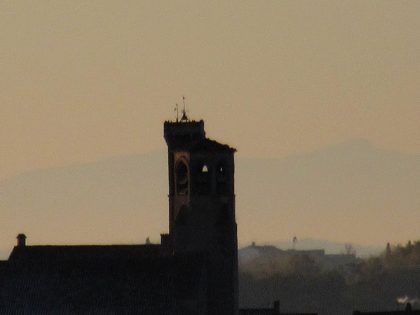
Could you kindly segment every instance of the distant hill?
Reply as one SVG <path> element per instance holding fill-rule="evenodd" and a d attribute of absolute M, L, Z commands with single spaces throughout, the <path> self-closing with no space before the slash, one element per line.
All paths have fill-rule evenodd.
<path fill-rule="evenodd" d="M 308 239 L 300 239 L 296 244 L 296 249 L 301 250 L 307 250 L 324 249 L 327 254 L 339 254 L 345 252 L 345 247 L 347 243 L 342 243 L 334 242 L 326 240 Z M 351 243 L 352 246 L 356 252 L 356 255 L 360 257 L 367 257 L 371 255 L 376 255 L 383 251 L 386 248 L 383 246 L 370 246 Z M 279 241 L 277 242 L 272 242 L 275 246 L 281 249 L 289 249 L 293 247 L 291 241 Z"/>
<path fill-rule="evenodd" d="M 410 302 L 415 310 L 420 307 L 420 299 L 416 298 L 420 295 L 420 242 L 409 242 L 404 246 L 391 246 L 387 248 L 386 254 L 363 260 L 357 258 L 352 255 L 324 255 L 323 251 L 314 251 L 284 250 L 278 249 L 273 246 L 260 246 L 256 244 L 239 250 L 239 266 L 240 304 L 249 307 L 259 307 L 267 305 L 268 301 L 274 297 L 281 301 L 282 309 L 286 312 L 317 312 L 321 315 L 350 314 L 355 310 L 391 310 L 396 308 L 403 309 L 406 303 Z"/>
<path fill-rule="evenodd" d="M 295 250 L 324 250 L 326 254 L 341 254 L 345 253 L 345 246 L 350 243 L 341 243 L 325 240 L 307 239 L 303 239 L 298 241 L 295 246 Z M 385 247 L 381 246 L 367 246 L 356 244 L 351 244 L 356 253 L 358 257 L 366 258 L 370 256 L 379 254 L 384 251 Z M 272 242 L 255 243 L 258 246 L 264 246 L 267 248 L 271 247 L 276 249 L 285 250 L 289 250 L 293 249 L 292 241 L 276 241 Z M 249 244 L 247 245 L 243 244 L 240 247 L 240 249 L 250 248 Z"/>
<path fill-rule="evenodd" d="M 268 245 L 259 245 L 253 244 L 239 250 L 238 255 L 238 264 L 240 273 L 260 279 L 268 279 L 276 276 L 280 274 L 284 276 L 289 275 L 295 275 L 301 273 L 313 273 L 333 271 L 348 273 L 353 271 L 356 264 L 360 264 L 363 261 L 352 253 L 342 254 L 326 254 L 324 249 L 306 250 L 302 250 L 290 249 L 284 250 Z"/>
<path fill-rule="evenodd" d="M 395 153 L 373 147 L 365 141 L 358 140 L 329 147 L 305 154 L 278 159 L 263 160 L 238 157 L 236 165 L 236 183 L 238 234 L 240 244 L 269 242 L 281 246 L 275 240 L 290 239 L 295 235 L 302 240 L 310 238 L 335 240 L 341 248 L 346 241 L 357 244 L 378 244 L 382 249 L 387 241 L 397 242 L 420 238 L 417 221 L 420 222 L 420 156 Z M 88 164 L 33 171 L 0 182 L 0 248 L 8 252 L 15 242 L 15 237 L 20 231 L 28 234 L 28 243 L 142 243 L 149 235 L 155 243 L 159 238 L 159 233 L 167 231 L 167 160 L 164 151 L 144 155 L 113 158 Z M 304 246 L 305 242 L 300 241 L 297 246 Z M 333 247 L 320 244 L 324 248 Z"/>

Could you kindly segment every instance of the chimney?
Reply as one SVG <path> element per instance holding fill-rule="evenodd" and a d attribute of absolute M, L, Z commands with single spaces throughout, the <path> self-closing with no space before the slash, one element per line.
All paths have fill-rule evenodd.
<path fill-rule="evenodd" d="M 20 247 L 25 247 L 26 245 L 26 235 L 22 233 L 20 234 L 18 234 L 17 239 L 17 246 Z"/>
<path fill-rule="evenodd" d="M 278 300 L 274 301 L 274 306 L 273 304 L 274 313 L 277 314 L 275 315 L 280 314 L 280 302 L 281 301 Z"/>

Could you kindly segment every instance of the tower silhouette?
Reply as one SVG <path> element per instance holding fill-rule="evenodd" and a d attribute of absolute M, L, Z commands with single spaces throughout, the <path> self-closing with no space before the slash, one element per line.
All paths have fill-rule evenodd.
<path fill-rule="evenodd" d="M 235 149 L 228 146 L 206 138 L 203 121 L 191 121 L 187 119 L 175 122 L 164 122 L 164 136 L 168 146 L 169 207 L 169 240 L 173 254 L 188 253 L 201 253 L 207 257 L 208 279 L 207 293 L 208 299 L 208 314 L 238 314 L 237 228 L 235 217 L 234 172 L 234 155 Z"/>

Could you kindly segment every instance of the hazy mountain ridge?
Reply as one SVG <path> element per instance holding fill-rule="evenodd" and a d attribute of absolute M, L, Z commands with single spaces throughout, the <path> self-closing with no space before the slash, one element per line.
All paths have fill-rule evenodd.
<path fill-rule="evenodd" d="M 34 171 L 0 182 L 1 199 L 0 210 L 4 219 L 10 225 L 2 227 L 1 242 L 9 242 L 18 231 L 23 231 L 28 234 L 30 243 L 33 233 L 40 242 L 55 243 L 73 243 L 142 242 L 149 235 L 157 239 L 159 232 L 167 230 L 166 203 L 167 188 L 166 177 L 166 159 L 164 153 L 153 153 L 140 156 L 120 157 L 88 164 Z M 151 223 L 147 225 L 141 223 L 148 219 Z M 49 231 L 44 230 L 45 223 L 47 223 Z M 142 231 L 133 234 L 137 229 Z M 51 234 L 57 235 L 52 239 Z"/>
<path fill-rule="evenodd" d="M 403 240 L 420 238 L 416 222 L 420 208 L 420 156 L 404 154 L 377 149 L 365 141 L 358 140 L 321 149 L 310 153 L 279 159 L 264 160 L 260 159 L 238 158 L 236 164 L 236 183 L 238 231 L 240 244 L 248 244 L 252 241 L 273 243 L 279 239 L 290 239 L 295 235 L 300 239 L 311 237 L 322 239 L 331 239 L 331 234 L 340 243 L 384 244 L 396 237 Z M 167 161 L 165 151 L 145 155 L 113 158 L 88 164 L 36 171 L 19 175 L 0 182 L 0 204 L 1 224 L 0 247 L 8 250 L 15 242 L 14 237 L 19 232 L 28 233 L 28 243 L 98 243 L 143 242 L 148 235 L 156 242 L 160 233 L 167 231 Z M 366 234 L 373 231 L 367 240 L 359 235 Z"/>
<path fill-rule="evenodd" d="M 353 141 L 306 154 L 283 159 L 262 161 L 258 166 L 258 161 L 246 160 L 240 162 L 238 169 L 246 169 L 247 171 L 237 173 L 238 183 L 267 183 L 263 185 L 254 185 L 252 190 L 255 196 L 264 197 L 247 200 L 246 205 L 259 210 L 252 220 L 253 225 L 265 224 L 264 230 L 274 236 L 277 229 L 283 229 L 289 235 L 289 239 L 296 235 L 300 239 L 315 235 L 321 239 L 331 239 L 330 235 L 335 235 L 338 242 L 349 242 L 378 244 L 388 240 L 393 242 L 392 236 L 405 234 L 401 239 L 416 238 L 420 237 L 413 222 L 417 220 L 420 207 L 420 155 L 407 155 L 378 149 L 370 145 L 365 141 Z M 368 230 L 374 231 L 371 238 L 349 237 L 364 234 Z M 306 225 L 303 230 L 302 221 Z M 288 224 L 281 224 L 286 220 Z M 272 211 L 277 208 L 281 211 Z"/>

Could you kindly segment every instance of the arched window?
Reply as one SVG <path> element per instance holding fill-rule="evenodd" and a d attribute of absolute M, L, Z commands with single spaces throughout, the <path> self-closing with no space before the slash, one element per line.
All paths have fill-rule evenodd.
<path fill-rule="evenodd" d="M 209 165 L 208 165 L 206 161 L 200 161 L 196 164 L 195 173 L 195 184 L 194 188 L 196 193 L 201 194 L 206 194 L 210 193 L 211 189 L 211 169 Z"/>
<path fill-rule="evenodd" d="M 176 183 L 177 193 L 180 194 L 188 194 L 188 169 L 185 163 L 181 161 L 177 164 L 176 171 Z"/>
<path fill-rule="evenodd" d="M 209 171 L 208 166 L 205 164 L 203 164 L 201 169 L 201 173 L 208 173 Z"/>
<path fill-rule="evenodd" d="M 225 180 L 227 176 L 227 167 L 225 162 L 224 161 L 220 161 L 217 165 L 216 169 L 216 173 L 217 179 L 221 181 L 221 180 Z"/>
<path fill-rule="evenodd" d="M 226 162 L 222 160 L 217 164 L 216 171 L 216 180 L 217 192 L 220 193 L 227 193 L 229 188 L 229 176 L 227 164 Z"/>
<path fill-rule="evenodd" d="M 217 169 L 218 173 L 219 174 L 224 175 L 226 170 L 224 165 L 222 164 L 220 164 Z"/>

